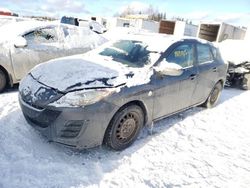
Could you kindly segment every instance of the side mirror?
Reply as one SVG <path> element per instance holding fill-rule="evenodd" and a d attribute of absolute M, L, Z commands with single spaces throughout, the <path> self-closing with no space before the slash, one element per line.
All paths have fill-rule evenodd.
<path fill-rule="evenodd" d="M 180 76 L 183 72 L 183 68 L 179 65 L 175 63 L 171 63 L 164 61 L 163 60 L 160 64 L 155 67 L 154 68 L 155 71 L 161 75 L 167 76 L 165 75 L 174 76 Z"/>
<path fill-rule="evenodd" d="M 24 37 L 18 36 L 20 37 L 16 37 L 14 41 L 14 46 L 17 48 L 22 48 L 27 46 L 27 41 Z"/>

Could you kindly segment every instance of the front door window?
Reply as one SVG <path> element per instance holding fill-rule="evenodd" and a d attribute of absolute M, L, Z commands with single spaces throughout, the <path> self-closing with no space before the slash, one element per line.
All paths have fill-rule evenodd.
<path fill-rule="evenodd" d="M 171 63 L 175 63 L 179 65 L 184 68 L 190 67 L 193 66 L 194 62 L 194 49 L 193 44 L 183 44 L 174 49 L 166 59 L 167 62 Z"/>

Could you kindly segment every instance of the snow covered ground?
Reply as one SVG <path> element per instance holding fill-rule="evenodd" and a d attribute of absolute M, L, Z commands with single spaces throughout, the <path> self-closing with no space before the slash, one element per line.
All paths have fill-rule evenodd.
<path fill-rule="evenodd" d="M 145 130 L 133 146 L 121 152 L 116 152 L 100 147 L 80 152 L 74 151 L 48 142 L 24 120 L 18 102 L 16 90 L 0 94 L 0 188 L 8 188 L 51 187 L 55 188 L 84 187 L 238 187 L 250 187 L 250 126 L 249 122 L 250 102 L 250 91 L 245 91 L 233 89 L 225 89 L 217 106 L 212 109 L 194 108 L 156 123 L 151 136 Z"/>

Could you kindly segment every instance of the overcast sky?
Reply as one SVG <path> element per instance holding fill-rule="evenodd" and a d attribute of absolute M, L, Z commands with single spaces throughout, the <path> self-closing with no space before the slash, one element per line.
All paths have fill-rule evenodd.
<path fill-rule="evenodd" d="M 153 0 L 143 1 L 121 0 L 0 0 L 0 8 L 6 8 L 20 15 L 32 15 L 60 17 L 64 15 L 82 17 L 82 18 L 93 15 L 94 16 L 112 16 L 116 13 L 120 12 L 129 5 L 136 10 L 144 9 L 150 5 L 162 12 L 166 12 L 167 18 L 180 17 L 191 20 L 195 23 L 201 20 L 206 21 L 224 21 L 224 22 L 239 26 L 250 26 L 250 0 L 179 0 Z"/>

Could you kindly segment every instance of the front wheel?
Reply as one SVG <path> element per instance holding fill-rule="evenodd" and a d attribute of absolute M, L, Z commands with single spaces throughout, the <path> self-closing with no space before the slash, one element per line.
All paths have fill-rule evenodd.
<path fill-rule="evenodd" d="M 7 82 L 6 77 L 3 71 L 0 69 L 0 93 L 5 89 Z"/>
<path fill-rule="evenodd" d="M 131 105 L 124 108 L 116 113 L 105 133 L 104 142 L 107 146 L 115 150 L 122 150 L 130 146 L 136 139 L 144 123 L 144 115 L 142 110 L 139 106 L 135 105 Z"/>
<path fill-rule="evenodd" d="M 214 87 L 211 92 L 208 98 L 204 104 L 205 107 L 207 108 L 211 108 L 215 106 L 218 101 L 219 98 L 222 90 L 222 85 L 219 81 Z"/>

